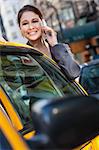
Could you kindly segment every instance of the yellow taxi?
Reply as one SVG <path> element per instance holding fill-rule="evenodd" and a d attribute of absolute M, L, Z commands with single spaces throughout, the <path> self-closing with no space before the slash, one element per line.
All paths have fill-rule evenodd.
<path fill-rule="evenodd" d="M 21 149 L 19 150 L 29 150 L 29 149 L 28 145 L 27 145 L 19 134 L 14 127 L 13 127 L 6 114 L 1 105 L 0 108 L 0 150 L 10 150 L 12 149 L 17 150 Z"/>
<path fill-rule="evenodd" d="M 67 97 L 83 95 L 87 95 L 86 91 L 75 81 L 73 79 L 72 81 L 68 79 L 69 78 L 63 75 L 60 69 L 52 59 L 50 59 L 42 53 L 35 49 L 29 46 L 21 44 L 16 43 L 4 42 L 0 42 L 0 102 L 2 106 L 7 113 L 13 125 L 24 137 L 29 139 L 29 138 L 33 136 L 35 132 L 31 117 L 31 105 L 32 105 L 37 101 L 44 99 L 58 98 L 60 97 L 67 96 Z"/>

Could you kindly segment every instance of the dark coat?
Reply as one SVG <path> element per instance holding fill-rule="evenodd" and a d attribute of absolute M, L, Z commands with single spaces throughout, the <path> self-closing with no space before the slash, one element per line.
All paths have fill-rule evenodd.
<path fill-rule="evenodd" d="M 61 70 L 64 74 L 65 75 L 70 79 L 72 79 L 72 80 L 78 77 L 80 73 L 80 67 L 76 61 L 74 59 L 71 52 L 69 47 L 68 44 L 63 44 L 59 43 L 52 47 L 50 47 L 50 51 L 52 56 L 52 59 L 57 63 Z M 29 41 L 27 44 L 30 45 Z"/>
<path fill-rule="evenodd" d="M 67 78 L 73 79 L 77 78 L 79 76 L 80 72 L 80 67 L 76 61 L 74 59 L 71 52 L 69 47 L 68 44 L 58 44 L 56 45 L 50 49 L 52 57 L 54 60 L 58 65 L 61 69 L 63 73 L 67 76 L 69 77 Z"/>

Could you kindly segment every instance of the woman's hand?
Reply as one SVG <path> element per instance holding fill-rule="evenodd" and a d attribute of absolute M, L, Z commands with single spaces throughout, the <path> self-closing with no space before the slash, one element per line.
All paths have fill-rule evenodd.
<path fill-rule="evenodd" d="M 49 46 L 53 46 L 57 44 L 58 43 L 57 38 L 57 33 L 51 28 L 47 26 L 46 26 L 42 27 L 42 29 L 43 35 L 41 36 L 44 36 L 45 40 L 47 40 L 47 42 L 51 45 Z"/>

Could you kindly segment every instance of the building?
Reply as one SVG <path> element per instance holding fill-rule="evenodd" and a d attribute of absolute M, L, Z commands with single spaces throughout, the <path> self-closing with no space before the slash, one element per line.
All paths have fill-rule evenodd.
<path fill-rule="evenodd" d="M 12 1 L 14 0 L 0 0 L 0 4 L 1 16 L 3 24 L 3 26 L 5 30 L 6 36 L 9 42 L 10 41 L 25 43 L 27 41 L 23 38 L 22 37 L 20 33 L 19 28 L 17 22 L 17 18 L 16 18 L 18 10 L 24 5 L 27 4 L 33 4 L 33 0 L 21 0 L 23 1 L 18 0 Z M 2 29 L 1 32 L 2 34 Z"/>
<path fill-rule="evenodd" d="M 60 30 L 62 34 L 62 29 L 64 28 L 73 27 L 77 22 L 79 17 L 84 10 L 85 12 L 86 3 L 84 3 L 91 0 L 85 0 L 84 2 L 81 0 L 14 0 L 0 0 L 0 6 L 2 21 L 3 21 L 3 25 L 5 32 L 2 33 L 5 34 L 6 32 L 7 39 L 10 41 L 21 42 L 25 43 L 27 41 L 21 36 L 17 22 L 16 16 L 18 11 L 22 6 L 27 4 L 36 5 L 42 12 L 46 21 L 47 21 L 48 25 L 55 29 L 57 31 L 59 31 Z M 79 24 L 83 23 L 84 22 L 79 22 Z M 99 0 L 95 0 L 97 1 Z"/>

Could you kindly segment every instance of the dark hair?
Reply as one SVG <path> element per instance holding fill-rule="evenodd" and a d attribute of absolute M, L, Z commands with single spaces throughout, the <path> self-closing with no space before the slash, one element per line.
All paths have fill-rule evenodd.
<path fill-rule="evenodd" d="M 43 16 L 39 9 L 34 6 L 30 5 L 26 5 L 22 7 L 19 11 L 17 16 L 17 20 L 20 27 L 20 20 L 24 12 L 29 11 L 31 11 L 38 15 L 40 18 L 41 19 L 43 19 Z"/>

